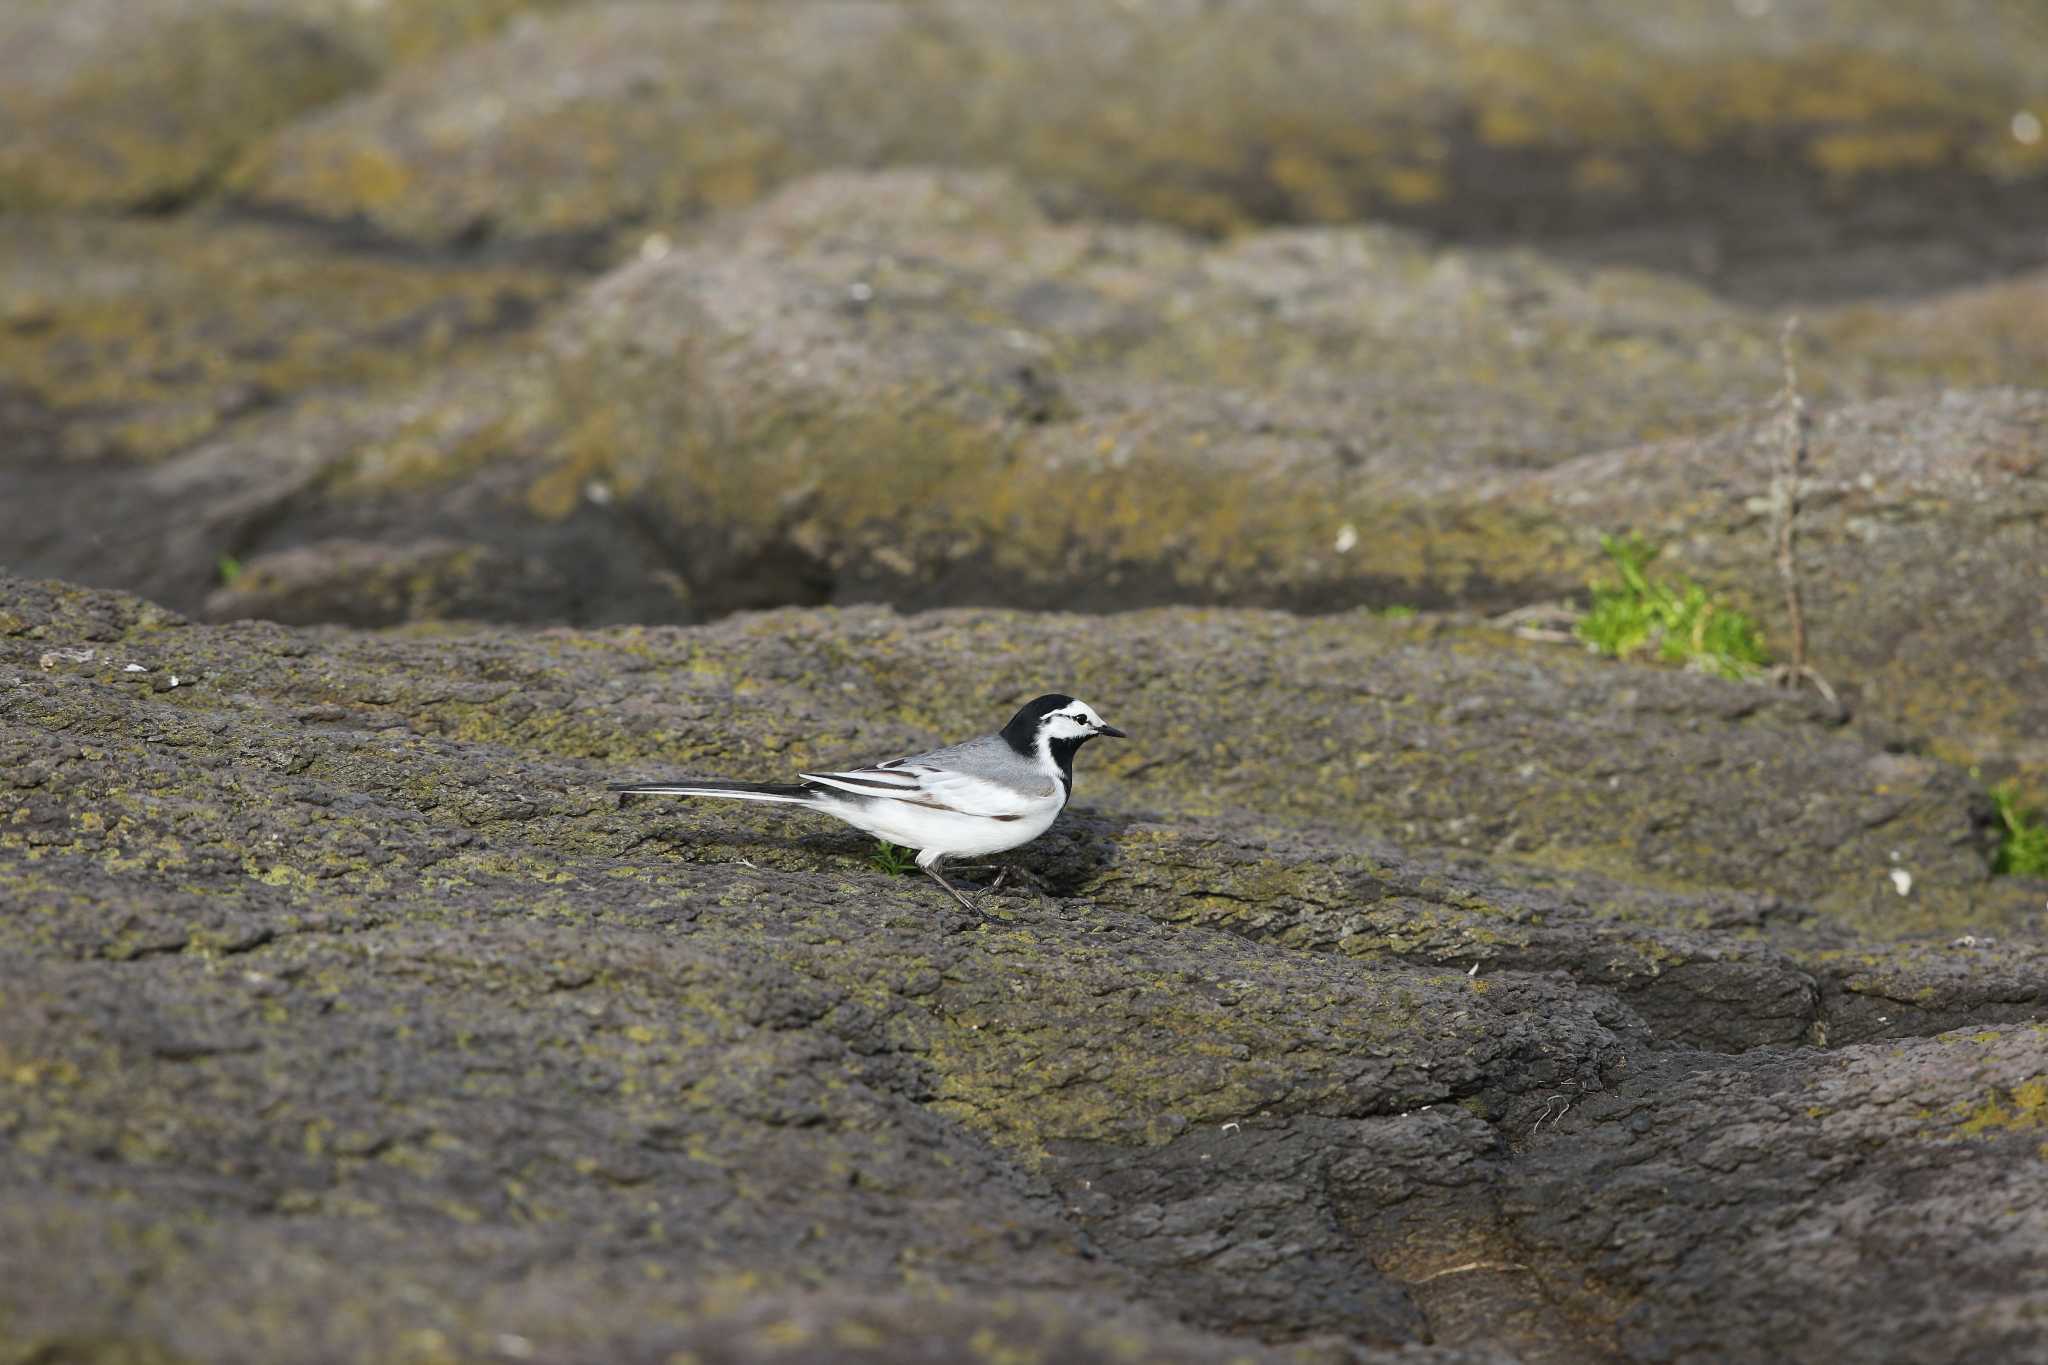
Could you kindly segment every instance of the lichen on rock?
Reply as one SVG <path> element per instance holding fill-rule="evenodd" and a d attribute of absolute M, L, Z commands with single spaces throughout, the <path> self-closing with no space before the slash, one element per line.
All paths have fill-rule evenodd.
<path fill-rule="evenodd" d="M 1953 775 L 1862 746 L 1807 705 L 1709 678 L 1624 670 L 1423 622 L 1180 611 L 1088 623 L 991 612 L 783 611 L 693 629 L 379 634 L 191 622 L 128 596 L 9 578 L 0 644 L 0 903 L 0 1084 L 7 1088 L 1 1339 L 27 1350 L 155 1350 L 194 1360 L 417 1351 L 654 1357 L 680 1349 L 836 1351 L 968 1339 L 1096 1357 L 1331 1359 L 1306 1334 L 1459 1353 L 1563 1341 L 1585 1353 L 1782 1332 L 1799 1284 L 1802 1336 L 1825 1350 L 1906 1298 L 1873 1285 L 1836 1316 L 1810 1287 L 1841 1272 L 1846 1237 L 1775 1240 L 1767 1274 L 1735 1226 L 1862 1226 L 1863 1191 L 1946 1152 L 1945 1219 L 1919 1225 L 1944 1254 L 2009 1267 L 2039 1201 L 2013 1205 L 1995 1173 L 2035 1159 L 2033 1038 L 2048 986 L 2022 901 L 1989 896 Z M 1080 773 L 1080 808 L 1024 855 L 1050 891 L 1002 894 L 984 926 L 912 881 L 876 874 L 854 835 L 727 807 L 616 805 L 605 781 L 680 768 L 750 777 L 913 746 L 991 722 L 1023 657 L 1105 700 L 1139 743 Z M 2004 1349 L 2028 1291 L 2005 1273 L 1972 1291 L 1983 1312 L 1904 1320 L 1927 1350 Z M 1682 1226 L 1645 1205 L 1635 1152 L 1716 1172 Z M 1925 901 L 1866 900 L 1854 868 L 1911 849 Z M 1612 1249 L 1611 1219 L 1645 1219 L 1691 1250 L 1679 1263 Z M 1837 807 L 1835 862 L 1766 831 Z M 1606 801 L 1648 803 L 1654 837 L 1617 843 Z M 1736 1319 L 1693 1290 L 1702 1276 L 1756 1286 Z M 1599 714 L 1614 756 L 1606 765 L 1560 747 Z M 117 1325 L 81 1265 L 130 1283 Z M 1552 754 L 1534 804 L 1515 746 Z M 1977 927 L 1967 947 L 1926 942 L 1932 925 Z M 1919 1276 L 1911 1258 L 1888 1258 L 1854 1277 Z M 1723 848 L 1719 822 L 1755 818 L 1747 846 Z M 1893 792 L 1870 820 L 1872 764 Z"/>

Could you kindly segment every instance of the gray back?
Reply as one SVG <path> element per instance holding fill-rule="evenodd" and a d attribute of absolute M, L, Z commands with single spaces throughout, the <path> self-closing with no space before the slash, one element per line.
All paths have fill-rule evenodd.
<path fill-rule="evenodd" d="M 1012 787 L 1021 792 L 1036 793 L 1044 791 L 1051 777 L 1037 761 L 1019 754 L 1001 735 L 988 735 L 941 748 L 889 761 L 876 766 L 884 769 L 926 766 L 946 769 L 984 780 Z"/>

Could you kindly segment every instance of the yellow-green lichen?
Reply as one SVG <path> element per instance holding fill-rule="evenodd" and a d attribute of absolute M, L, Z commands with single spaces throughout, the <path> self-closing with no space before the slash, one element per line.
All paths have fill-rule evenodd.
<path fill-rule="evenodd" d="M 1950 1108 L 1957 1120 L 1954 1130 L 1962 1136 L 1973 1138 L 2048 1127 L 2048 1079 L 2037 1077 L 2004 1090 L 2000 1090 L 1976 1102 L 1962 1101 Z"/>

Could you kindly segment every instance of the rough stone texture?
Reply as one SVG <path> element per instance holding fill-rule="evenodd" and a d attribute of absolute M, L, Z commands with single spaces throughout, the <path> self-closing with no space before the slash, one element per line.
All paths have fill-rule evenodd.
<path fill-rule="evenodd" d="M 1762 617 L 1779 652 L 1787 645 L 1768 527 L 1779 369 L 1773 320 L 1665 278 L 1563 267 L 1526 252 L 1435 250 L 1386 228 L 1283 229 L 1210 246 L 1159 228 L 1053 223 L 1012 178 L 907 170 L 812 178 L 682 243 L 663 238 L 547 316 L 562 278 L 533 264 L 359 256 L 278 228 L 17 223 L 4 300 L 0 542 L 13 566 L 149 590 L 186 611 L 363 624 L 458 617 L 585 622 L 698 619 L 739 608 L 844 600 L 1104 608 L 1193 600 L 1319 608 L 1396 603 L 1499 611 L 1576 593 L 1600 566 L 1599 535 L 1634 527 L 1673 544 L 1667 562 Z M 2030 277 L 1902 307 L 1860 306 L 1816 316 L 1801 355 L 1801 382 L 1822 406 L 1800 546 L 1815 661 L 1863 717 L 2048 796 L 2048 637 L 2043 636 L 2043 280 Z M 1949 382 L 2030 387 L 1934 393 Z M 147 468 L 88 461 L 152 456 Z"/>
<path fill-rule="evenodd" d="M 2038 390 L 1950 393 L 1933 402 L 1878 402 L 1825 413 L 1814 426 L 1804 480 L 1796 555 L 1813 662 L 1867 710 L 1946 758 L 1983 764 L 1994 777 L 2020 773 L 2048 796 L 2048 396 Z M 1740 424 L 1704 440 L 1653 445 L 1583 458 L 1501 486 L 1492 496 L 1519 511 L 1544 504 L 1580 524 L 1579 549 L 1590 564 L 1598 532 L 1631 527 L 1667 544 L 1670 565 L 1699 578 L 1761 618 L 1782 651 L 1791 634 L 1776 562 L 1771 496 L 1788 437 L 1781 419 Z M 2035 318 L 2033 344 L 2045 336 Z"/>
<path fill-rule="evenodd" d="M 1863 750 L 1794 703 L 1730 684 L 1533 652 L 1457 629 L 1180 610 L 1102 623 L 989 613 L 781 612 L 697 630 L 379 635 L 192 624 L 132 598 L 10 579 L 0 591 L 0 957 L 1 1344 L 25 1359 L 664 1359 L 681 1348 L 734 1359 L 933 1358 L 1008 1348 L 1034 1359 L 1371 1359 L 1426 1339 L 1425 1360 L 1772 1359 L 1784 1344 L 1882 1359 L 2023 1358 L 2042 1347 L 2043 889 L 2014 883 L 1973 910 L 1930 870 L 1923 904 L 1877 913 L 1852 868 L 1894 840 L 1930 860 L 1970 860 L 1968 796 L 1932 765 Z M 1082 759 L 1082 808 L 1028 856 L 1052 891 L 1004 897 L 982 927 L 924 886 L 867 868 L 857 836 L 720 806 L 617 805 L 604 780 L 680 767 L 757 775 L 987 724 L 1023 654 L 1082 688 L 1140 739 Z M 1376 799 L 1284 799 L 1331 737 L 1427 754 L 1472 731 L 1459 800 L 1483 803 L 1560 698 L 1610 712 L 1623 688 L 1653 699 L 1612 735 L 1627 763 L 1545 775 L 1558 805 L 1696 786 L 1687 812 L 1598 875 L 1446 852 L 1461 818 L 1403 825 Z M 1713 850 L 1758 802 L 1859 811 L 1868 763 L 1895 763 L 1884 829 L 1844 824 L 1838 864 L 1799 849 Z M 1452 681 L 1480 653 L 1501 705 L 1456 717 Z M 1672 890 L 1670 856 L 1695 860 L 1703 888 Z M 1688 769 L 1701 735 L 1728 761 Z"/>
<path fill-rule="evenodd" d="M 185 200 L 219 176 L 242 149 L 299 113 L 374 82 L 373 65 L 336 36 L 279 8 L 266 10 L 177 1 L 140 6 L 60 0 L 28 0 L 0 14 L 0 207 L 160 206 Z"/>
<path fill-rule="evenodd" d="M 1558 1255 L 1587 1272 L 1577 1288 L 1581 1312 L 1617 1307 L 1614 1342 L 1624 1358 L 1694 1361 L 1873 1354 L 1886 1359 L 2028 1359 L 2043 1349 L 2041 1285 L 2048 1262 L 2048 1203 L 2041 1180 L 2048 1109 L 2043 1030 L 2038 1024 L 1957 1032 L 1882 1048 L 1753 1057 L 1712 1072 L 1693 1071 L 1677 1059 L 1659 1059 L 1561 1117 L 1553 1142 L 1532 1145 L 1500 1207 L 1535 1261 Z M 1930 1274 L 1893 1281 L 1886 1268 L 1916 1264 L 1936 1244 L 1971 1246 L 1972 1270 L 1961 1276 Z M 1709 1316 L 1702 1307 L 1732 1302 L 1743 1311 Z M 1768 1218 L 1744 1214 L 1759 1199 L 1772 1206 Z"/>
<path fill-rule="evenodd" d="M 435 4 L 363 3 L 359 0 L 12 0 L 0 13 L 0 209 L 162 209 L 212 192 L 236 158 L 298 115 L 370 86 L 388 69 L 484 35 L 515 12 L 553 7 L 548 0 L 435 0 Z"/>
<path fill-rule="evenodd" d="M 327 540 L 390 545 L 402 566 L 424 541 L 456 540 L 516 563 L 522 549 L 567 540 L 555 571 L 591 600 L 638 595 L 644 620 L 833 598 L 1089 606 L 1196 600 L 1330 606 L 1365 601 L 1510 607 L 1580 582 L 1588 534 L 1511 498 L 1474 502 L 1474 484 L 1648 437 L 1710 430 L 1767 405 L 1778 384 L 1774 323 L 1682 284 L 1636 273 L 1572 271 L 1524 253 L 1432 251 L 1402 234 L 1376 229 L 1283 230 L 1212 248 L 1161 230 L 1051 224 L 1015 182 L 998 176 L 901 172 L 813 179 L 683 246 L 650 237 L 644 260 L 608 275 L 547 327 L 537 356 L 440 373 L 408 394 L 297 407 L 207 440 L 135 487 L 137 533 L 110 554 L 81 534 L 15 564 L 154 591 L 197 610 L 224 549 L 261 570 L 216 603 L 215 613 L 332 619 L 306 569 L 270 574 L 262 556 Z M 2048 383 L 2038 343 L 2011 345 L 1938 303 L 1896 313 L 1886 333 L 1862 310 L 1806 366 L 1816 401 L 1972 382 Z M 138 392 L 122 330 L 100 347 L 68 345 L 61 370 L 43 353 L 55 326 L 17 344 L 29 397 L 45 407 L 97 390 L 146 413 L 217 404 L 217 388 L 164 365 L 163 392 Z M 429 608 L 364 604 L 362 620 L 510 613 L 561 620 L 562 603 L 535 588 L 498 594 L 504 568 L 445 584 Z M 532 299 L 541 287 L 506 267 L 412 292 L 419 275 L 389 265 L 375 278 L 390 301 L 473 319 L 492 287 Z M 225 280 L 220 326 L 263 337 L 276 307 Z M 2003 334 L 2033 337 L 2023 292 L 2011 299 Z M 63 504 L 36 517 L 43 534 L 65 540 Z M 102 477 L 81 494 L 91 515 L 117 487 Z M 361 572 L 353 551 L 329 571 L 344 590 Z M 177 307 L 136 284 L 133 307 Z M 371 348 L 341 346 L 336 360 L 367 366 Z M 53 307 L 31 290 L 19 306 L 33 319 Z M 1968 296 L 1979 316 L 1999 294 Z"/>
<path fill-rule="evenodd" d="M 349 657 L 371 696 L 387 650 L 416 660 L 420 678 L 395 685 L 409 725 L 438 734 L 644 762 L 654 755 L 717 767 L 819 765 L 908 748 L 937 731 L 983 723 L 1021 702 L 1011 678 L 1021 669 L 1118 700 L 1147 745 L 1099 760 L 1111 776 L 1131 768 L 1126 811 L 1135 820 L 1161 812 L 1354 827 L 1362 820 L 1400 840 L 1533 858 L 1554 866 L 1646 876 L 1677 886 L 1773 891 L 1877 927 L 1996 928 L 2007 902 L 1987 871 L 1989 814 L 1967 780 L 1937 761 L 1885 751 L 1831 725 L 1820 702 L 1680 672 L 1625 667 L 1480 629 L 1350 615 L 1300 620 L 1276 613 L 1167 611 L 1120 616 L 1113 631 L 1088 628 L 1084 619 L 980 611 L 908 618 L 868 608 L 844 613 L 767 612 L 703 632 L 630 630 L 602 652 L 603 670 L 522 664 L 500 683 L 433 684 L 434 662 L 467 657 L 466 635 L 417 643 L 335 644 L 329 658 Z M 245 663 L 229 652 L 211 659 L 150 657 L 140 661 L 183 676 L 218 667 L 212 691 L 236 695 L 245 667 L 276 668 L 260 652 Z M 624 712 L 610 706 L 632 679 L 649 694 Z M 1889 875 L 1897 867 L 1914 875 L 1914 895 L 1900 898 Z"/>
<path fill-rule="evenodd" d="M 1432 253 L 1395 233 L 1358 229 L 1271 233 L 1212 249 L 1155 230 L 1049 225 L 1010 181 L 909 173 L 807 181 L 734 227 L 614 273 L 550 326 L 544 364 L 491 362 L 377 401 L 303 405 L 248 423 L 122 488 L 58 463 L 24 469 L 16 561 L 113 582 L 151 582 L 185 606 L 201 605 L 223 553 L 249 564 L 208 611 L 373 623 L 426 616 L 663 619 L 786 602 L 879 596 L 912 604 L 989 597 L 1044 606 L 1206 599 L 1334 606 L 1365 599 L 1506 608 L 1575 591 L 1599 565 L 1598 536 L 1631 527 L 1675 543 L 1670 560 L 1761 616 L 1784 647 L 1767 508 L 1777 451 L 1775 342 L 1765 320 L 1664 280 L 1566 271 L 1523 255 Z M 2038 391 L 1993 391 L 1835 409 L 1818 426 L 1801 544 L 1815 659 L 1859 706 L 1906 733 L 1939 736 L 1946 754 L 2037 777 L 2043 769 L 2042 420 Z M 85 290 L 47 308 L 24 286 L 15 345 L 32 408 L 18 423 L 72 447 L 171 445 L 233 416 L 233 403 L 349 366 L 387 376 L 413 358 L 378 347 L 394 333 L 436 355 L 547 293 L 545 277 L 504 266 L 430 284 L 391 264 L 351 296 L 365 323 L 271 352 L 303 307 L 248 287 L 165 339 L 161 383 L 131 377 L 133 311 L 178 304 L 132 282 L 104 304 Z M 1895 311 L 1884 333 L 1865 308 L 1822 318 L 1801 369 L 1817 400 L 1958 379 L 2042 382 L 2037 279 Z M 181 354 L 226 326 L 248 334 L 246 363 L 181 370 Z M 1658 430 L 1702 430 L 1747 411 L 1700 441 L 1564 458 Z M 89 335 L 104 325 L 101 347 L 46 348 L 41 327 Z M 103 413 L 64 417 L 102 388 L 122 400 Z M 104 544 L 110 497 L 133 532 Z"/>
<path fill-rule="evenodd" d="M 357 253 L 308 234 L 275 227 L 192 218 L 143 221 L 19 216 L 0 220 L 0 443 L 11 475 L 78 481 L 89 472 L 102 493 L 111 479 L 92 462 L 154 461 L 195 446 L 238 421 L 317 396 L 324 407 L 351 401 L 472 356 L 508 333 L 522 331 L 567 284 L 557 272 L 513 263 Z M 4 528 L 19 560 L 49 551 L 16 538 L 48 512 L 10 516 Z"/>
<path fill-rule="evenodd" d="M 724 2 L 587 5 L 397 76 L 376 92 L 301 121 L 240 168 L 239 192 L 329 218 L 365 214 L 391 232 L 439 240 L 477 231 L 546 236 L 736 206 L 803 172 L 911 159 L 1010 166 L 1073 205 L 1216 231 L 1260 221 L 1332 221 L 1391 216 L 1474 236 L 1603 234 L 1604 251 L 1738 279 L 1765 298 L 1788 289 L 1896 287 L 1901 263 L 1925 281 L 1978 274 L 1991 262 L 2041 259 L 2029 229 L 2041 210 L 2048 141 L 2015 134 L 2014 112 L 2048 107 L 2048 32 L 2027 0 L 1976 0 L 1962 16 L 1948 3 L 1777 4 L 1751 13 L 1717 0 L 1646 7 L 1624 3 L 1299 3 L 1278 23 L 1267 5 L 1187 0 L 1123 7 L 1068 0 L 1019 5 L 963 0 L 768 5 Z M 1930 214 L 1950 230 L 1925 242 Z"/>
<path fill-rule="evenodd" d="M 2039 1359 L 2048 1356 L 2048 882 L 1991 875 L 1993 780 L 2048 806 L 2048 274 L 2048 97 L 2048 32 L 2032 0 L 1150 2 L 19 0 L 0 9 L 0 1362 L 790 1360 L 1489 1362 Z M 1067 685 L 1139 737 L 1083 756 L 1080 805 L 1018 859 L 1039 881 L 978 922 L 837 827 L 704 803 L 618 805 L 604 782 L 686 770 L 766 778 L 985 729 L 1031 692 Z M 1600 535 L 1633 528 L 1787 648 L 1770 536 L 1780 321 L 1804 310 L 1798 379 L 1818 411 L 1798 544 L 1815 662 L 1847 703 L 1612 662 L 1513 633 L 1601 570 Z"/>

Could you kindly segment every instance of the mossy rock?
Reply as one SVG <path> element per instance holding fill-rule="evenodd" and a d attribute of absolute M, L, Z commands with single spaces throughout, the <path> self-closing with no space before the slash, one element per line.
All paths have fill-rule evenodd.
<path fill-rule="evenodd" d="M 1605 252 L 1723 276 L 1758 297 L 1897 286 L 1901 267 L 1926 285 L 1957 277 L 1959 262 L 1921 244 L 1949 232 L 1973 236 L 1980 259 L 2041 259 L 2026 226 L 2040 214 L 2048 144 L 2014 116 L 2048 112 L 2048 42 L 2025 0 L 1979 6 L 1966 26 L 1933 1 L 1749 14 L 1712 0 L 1643 9 L 1610 3 L 1429 5 L 1398 0 L 1270 14 L 1254 6 L 1176 4 L 1106 9 L 1083 0 L 1025 5 L 873 2 L 835 5 L 593 5 L 509 31 L 488 45 L 400 74 L 367 100 L 296 126 L 242 165 L 236 183 L 247 196 L 334 219 L 361 214 L 410 239 L 447 240 L 481 231 L 542 238 L 733 208 L 813 170 L 919 161 L 1011 167 L 1070 207 L 1221 233 L 1264 222 L 1391 218 L 1473 237 L 1606 235 Z"/>
<path fill-rule="evenodd" d="M 236 159 L 297 117 L 373 87 L 388 71 L 484 37 L 518 14 L 556 9 L 564 0 L 437 0 L 432 4 L 364 4 L 349 0 L 14 0 L 0 16 L 0 211 L 63 209 L 162 209 L 212 194 Z"/>
<path fill-rule="evenodd" d="M 323 459 L 321 531 L 405 537 L 420 490 L 479 512 L 431 515 L 438 535 L 459 518 L 496 550 L 516 523 L 568 526 L 590 562 L 618 562 L 676 585 L 669 617 L 789 602 L 882 597 L 909 606 L 994 599 L 1025 606 L 1119 607 L 1170 600 L 1323 608 L 1361 603 L 1508 608 L 1579 586 L 1587 563 L 1581 528 L 1541 506 L 1472 496 L 1495 480 L 1592 450 L 1673 434 L 1705 434 L 1771 405 L 1779 380 L 1774 323 L 1684 284 L 1638 272 L 1574 270 L 1526 253 L 1439 251 L 1389 229 L 1280 230 L 1213 247 L 1158 229 L 1052 223 L 1013 179 L 982 174 L 896 172 L 815 177 L 689 242 L 649 237 L 641 260 L 611 273 L 549 325 L 539 360 L 441 378 L 430 393 L 340 422 L 321 414 L 208 454 L 210 462 L 262 468 L 283 448 Z M 1931 388 L 1966 364 L 2008 382 L 2043 382 L 2041 358 L 1991 346 L 1938 310 L 1915 308 L 1879 347 L 1865 312 L 1814 323 L 1832 343 L 1806 366 L 1815 401 Z M 210 608 L 314 620 L 290 598 L 250 586 Z"/>
<path fill-rule="evenodd" d="M 298 114 L 375 83 L 377 68 L 339 33 L 280 8 L 159 0 L 139 5 L 90 0 L 83 4 L 28 0 L 0 21 L 0 209 L 163 206 L 188 199 L 214 182 L 241 151 Z"/>
<path fill-rule="evenodd" d="M 1838 726 L 1821 700 L 1692 674 L 1620 665 L 1482 628 L 1350 614 L 1305 620 L 1264 612 L 1170 610 L 1109 618 L 1083 629 L 1081 619 L 979 611 L 906 618 L 865 610 L 753 614 L 698 631 L 644 630 L 545 639 L 552 675 L 513 668 L 503 683 L 448 688 L 414 680 L 396 660 L 466 659 L 489 635 L 337 645 L 358 663 L 358 693 L 404 715 L 410 728 L 464 742 L 539 746 L 564 757 L 606 754 L 614 764 L 707 766 L 722 771 L 826 765 L 913 747 L 942 732 L 990 727 L 1019 701 L 1011 674 L 1028 667 L 1034 691 L 1062 685 L 1114 709 L 1147 744 L 1100 756 L 1109 809 L 1229 820 L 1255 810 L 1267 821 L 1331 828 L 1693 889 L 1737 889 L 1778 895 L 1868 933 L 1953 932 L 2019 923 L 2028 902 L 1990 878 L 1991 804 L 1957 771 L 1931 759 L 1889 752 Z M 137 687 L 220 669 L 207 695 L 296 688 L 297 666 L 271 657 L 269 627 L 244 625 L 210 638 L 259 642 L 241 661 L 227 644 L 135 677 Z M 622 674 L 647 691 L 640 704 L 614 711 Z M 105 651 L 79 669 L 109 677 Z M 894 700 L 879 714 L 859 701 L 877 694 Z M 1910 894 L 1899 893 L 1895 869 L 1911 874 Z M 1300 894 L 1274 883 L 1259 898 Z"/>
<path fill-rule="evenodd" d="M 8 392 L 18 496 L 0 502 L 21 565 L 153 589 L 187 611 L 364 624 L 467 618 L 586 622 L 699 620 L 737 609 L 836 601 L 1117 609 L 1176 601 L 1338 610 L 1363 604 L 1497 612 L 1577 594 L 1600 568 L 1599 536 L 1633 528 L 1668 546 L 1660 562 L 1761 619 L 1772 651 L 1787 651 L 1768 521 L 1781 373 L 1775 320 L 1657 275 L 1570 268 L 1528 253 L 1434 249 L 1391 229 L 1291 228 L 1210 245 L 1161 228 L 1053 222 L 1014 178 L 907 171 L 813 177 L 749 212 L 681 241 L 650 235 L 637 259 L 547 312 L 560 278 L 540 269 L 355 258 L 274 230 L 131 224 L 77 236 L 130 263 L 116 272 L 26 224 L 10 342 L 27 386 Z M 2034 489 L 2045 356 L 2028 324 L 2042 284 L 2030 278 L 1903 306 L 1866 305 L 1812 316 L 1799 358 L 1802 388 L 1822 411 L 1803 549 L 1814 657 L 1863 718 L 2039 789 Z M 54 456 L 169 451 L 154 469 L 127 471 Z M 1960 379 L 2020 389 L 1944 393 Z"/>
<path fill-rule="evenodd" d="M 2038 389 L 1951 391 L 1935 399 L 1878 401 L 1824 412 L 1813 427 L 1798 488 L 1801 506 L 1793 550 L 1812 665 L 1846 692 L 1853 708 L 1889 728 L 1896 739 L 1981 768 L 1988 781 L 2019 777 L 2023 798 L 2048 792 L 2048 522 L 2041 472 L 2048 467 L 2048 395 Z M 1792 439 L 1782 416 L 1765 414 L 1704 439 L 1645 446 L 1584 458 L 1490 490 L 1500 505 L 1526 511 L 1545 506 L 1579 523 L 1578 544 L 1590 563 L 1600 531 L 1633 529 L 1665 545 L 1659 564 L 1702 580 L 1726 602 L 1760 618 L 1779 658 L 1787 657 L 1794 636 L 1778 560 L 1774 500 Z"/>
<path fill-rule="evenodd" d="M 106 461 L 156 462 L 215 437 L 241 419 L 285 407 L 315 392 L 359 396 L 470 358 L 525 326 L 568 286 L 557 271 L 520 263 L 466 262 L 356 253 L 309 232 L 192 217 L 145 221 L 22 216 L 0 220 L 0 368 L 11 403 L 23 411 L 7 460 L 17 470 L 41 456 L 78 464 Z"/>
<path fill-rule="evenodd" d="M 1790 1328 L 1822 1352 L 1886 1325 L 1932 1357 L 2032 1348 L 2015 1248 L 2035 1245 L 2042 1094 L 2043 944 L 2016 905 L 1987 937 L 1883 940 L 1921 922 L 1864 915 L 1816 879 L 1888 842 L 1934 858 L 1961 784 L 1831 732 L 1796 704 L 1732 684 L 1566 659 L 1424 624 L 1181 611 L 1115 620 L 870 610 L 767 613 L 696 630 L 385 632 L 195 625 L 131 596 L 0 579 L 0 959 L 0 1347 L 13 1357 L 122 1361 L 366 1358 L 878 1359 L 1010 1352 L 1085 1360 L 1443 1360 L 1717 1340 L 1756 1360 Z M 917 880 L 877 874 L 859 837 L 733 807 L 620 806 L 603 782 L 673 768 L 749 775 L 905 747 L 991 723 L 1024 660 L 1078 685 L 1136 736 L 1125 753 L 1082 755 L 1079 808 L 1026 854 L 1051 890 L 999 895 L 985 924 Z M 1626 876 L 1439 850 L 1312 758 L 1338 736 L 1384 744 L 1381 774 L 1419 754 L 1465 753 L 1463 799 L 1541 812 L 1577 801 L 1582 845 L 1633 842 L 1591 793 L 1677 791 L 1696 805 L 1653 840 L 1683 858 L 1752 817 L 1841 849 L 1780 846 L 1684 891 L 1645 841 Z M 1901 1187 L 1917 1191 L 1911 1244 L 1843 1278 L 1845 1254 L 1889 1234 Z M 1862 775 L 1877 762 L 1899 786 L 1877 829 Z M 1576 730 L 1617 757 L 1594 769 L 1558 742 Z M 1526 776 L 1517 744 L 1548 751 L 1561 767 Z M 1821 1282 L 1859 1286 L 1839 1312 Z"/>

